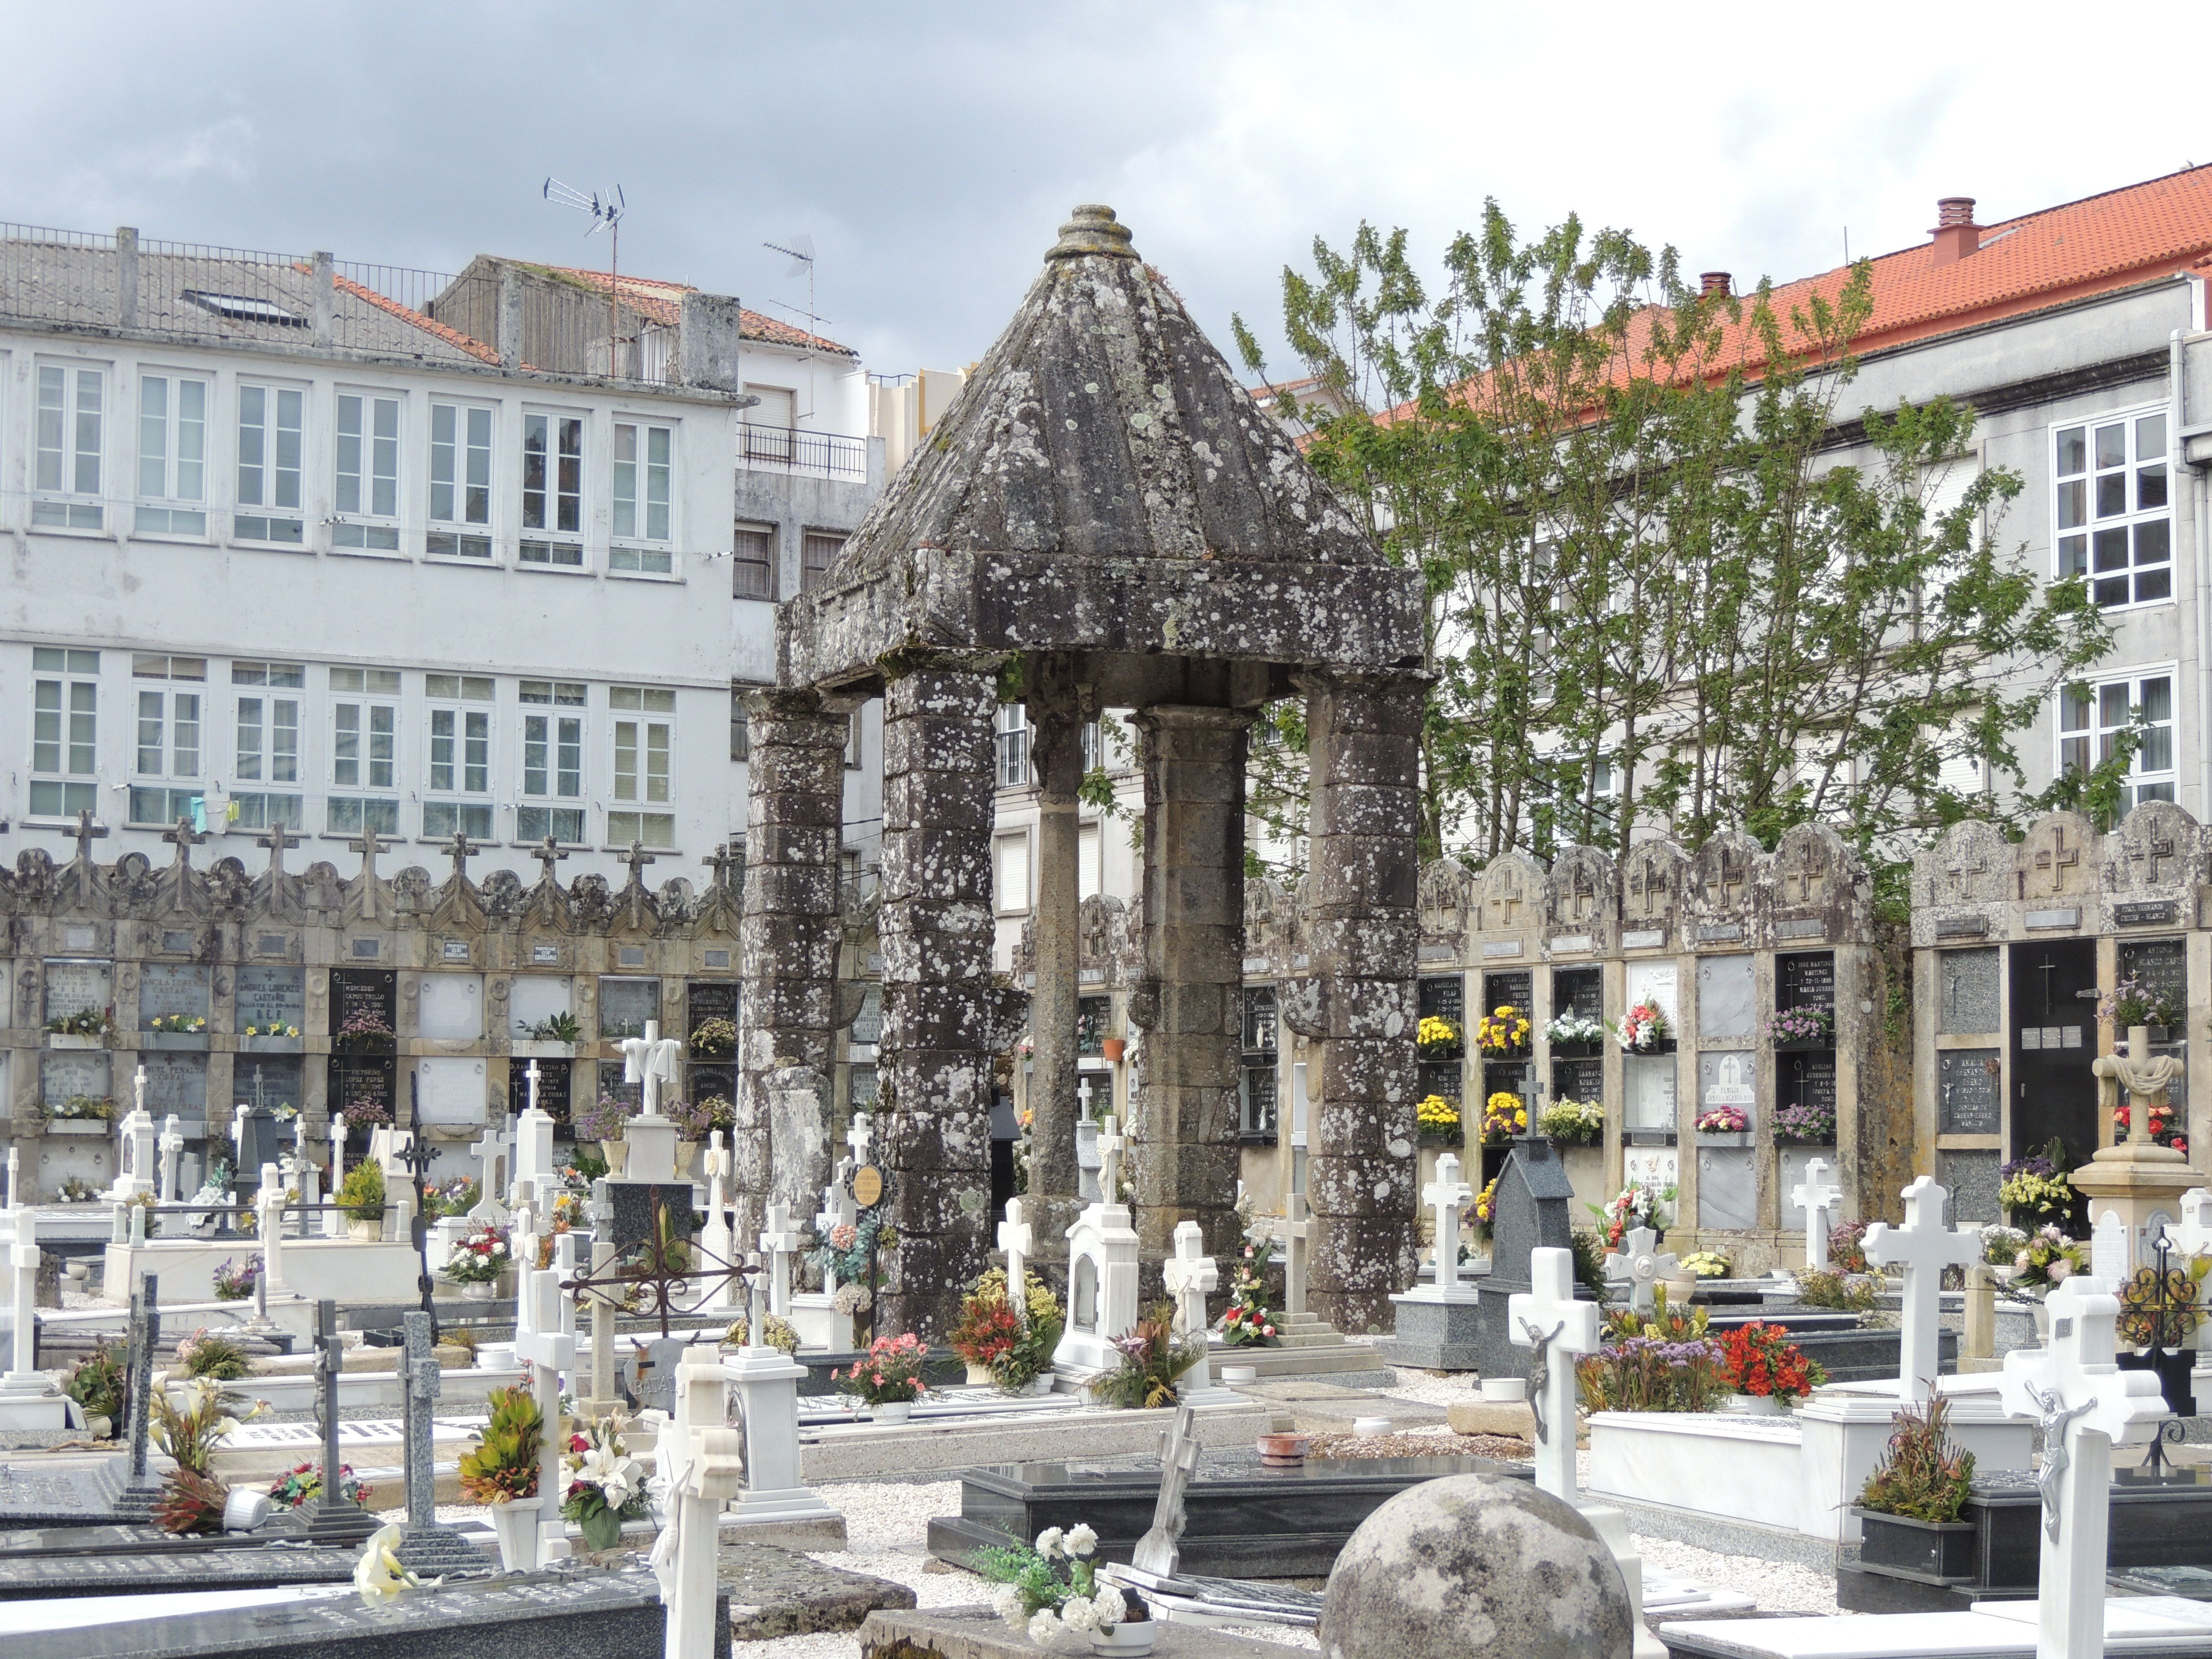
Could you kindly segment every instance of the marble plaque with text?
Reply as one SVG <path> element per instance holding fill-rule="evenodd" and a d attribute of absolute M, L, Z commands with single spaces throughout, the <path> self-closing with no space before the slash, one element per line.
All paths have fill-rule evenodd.
<path fill-rule="evenodd" d="M 210 1000 L 210 969 L 201 964 L 147 963 L 142 967 L 138 1001 L 139 1030 L 149 1030 L 155 1018 L 180 1015 L 204 1018 L 209 1015 Z"/>
<path fill-rule="evenodd" d="M 47 960 L 44 965 L 44 1019 L 50 1021 L 88 1009 L 105 1009 L 112 1005 L 112 966 L 108 962 L 68 958 Z"/>
<path fill-rule="evenodd" d="M 202 1053 L 165 1050 L 146 1053 L 140 1058 L 147 1074 L 146 1103 L 149 1112 L 157 1120 L 169 1112 L 185 1118 L 204 1119 L 207 1114 L 207 1056 Z"/>
<path fill-rule="evenodd" d="M 305 975 L 301 969 L 262 964 L 240 966 L 236 974 L 236 1024 L 241 1032 L 249 1024 L 263 1031 L 279 1024 L 305 1030 Z"/>
<path fill-rule="evenodd" d="M 643 1036 L 646 1022 L 660 1020 L 660 984 L 658 979 L 608 977 L 599 981 L 599 1034 L 602 1038 L 617 1039 Z"/>
<path fill-rule="evenodd" d="M 1940 1051 L 1938 1057 L 1939 1133 L 1948 1134 L 1997 1134 L 2002 1127 L 1998 1050 L 1977 1048 Z"/>

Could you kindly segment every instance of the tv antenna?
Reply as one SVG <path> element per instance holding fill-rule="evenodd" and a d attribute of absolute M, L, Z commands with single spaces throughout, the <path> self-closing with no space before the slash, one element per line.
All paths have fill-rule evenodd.
<path fill-rule="evenodd" d="M 541 190 L 544 199 L 588 213 L 592 222 L 585 234 L 587 237 L 605 229 L 611 237 L 609 373 L 611 379 L 617 372 L 617 352 L 619 337 L 619 224 L 626 211 L 626 198 L 618 183 L 606 192 L 583 192 L 548 175 Z"/>
<path fill-rule="evenodd" d="M 770 242 L 763 243 L 769 249 L 786 255 L 791 262 L 785 273 L 787 278 L 805 274 L 808 283 L 808 340 L 807 355 L 811 356 L 811 346 L 817 335 L 819 320 L 816 307 L 815 284 L 816 257 L 811 235 L 803 232 L 788 239 L 788 246 Z"/>

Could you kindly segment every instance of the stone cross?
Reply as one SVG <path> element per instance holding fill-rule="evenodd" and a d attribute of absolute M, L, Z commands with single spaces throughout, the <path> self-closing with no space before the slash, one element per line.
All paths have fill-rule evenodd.
<path fill-rule="evenodd" d="M 715 1128 L 701 1158 L 708 1188 L 707 1218 L 698 1240 L 709 1271 L 734 1263 L 735 1245 L 728 1213 L 726 1182 L 733 1169 L 733 1156 L 723 1144 L 723 1131 Z M 735 1282 L 726 1276 L 715 1279 L 702 1305 L 708 1310 L 724 1313 L 735 1306 Z"/>
<path fill-rule="evenodd" d="M 508 1152 L 508 1137 L 503 1126 L 495 1127 L 488 1124 L 484 1133 L 471 1146 L 482 1170 L 479 1201 L 468 1212 L 470 1220 L 497 1225 L 507 1220 L 507 1209 L 500 1198 L 507 1185 L 501 1177 L 510 1173 L 511 1162 Z"/>
<path fill-rule="evenodd" d="M 2118 1299 L 2078 1275 L 2058 1285 L 2046 1298 L 2051 1334 L 2046 1348 L 2008 1352 L 1999 1379 L 2000 1397 L 2009 1415 L 2034 1418 L 2043 1427 L 2045 1449 L 2038 1480 L 2045 1518 L 2040 1547 L 2036 1653 L 2039 1659 L 2069 1659 L 2104 1652 L 2104 1593 L 2108 1551 L 2111 1447 L 2147 1443 L 2167 1415 L 2155 1372 L 2117 1368 L 2114 1358 Z"/>
<path fill-rule="evenodd" d="M 1907 1218 L 1901 1227 L 1877 1222 L 1868 1228 L 1862 1243 L 1869 1263 L 1904 1267 L 1900 1347 L 1902 1398 L 1911 1402 L 1932 1397 L 1939 1369 L 1941 1279 L 1945 1267 L 1968 1265 L 1979 1259 L 1983 1249 L 1978 1229 L 1947 1229 L 1941 1221 L 1949 1192 L 1924 1174 L 1902 1191 Z"/>
<path fill-rule="evenodd" d="M 1462 1206 L 1474 1196 L 1472 1187 L 1460 1179 L 1460 1161 L 1456 1156 L 1447 1152 L 1438 1158 L 1436 1179 L 1423 1187 L 1422 1202 L 1435 1212 L 1435 1284 L 1438 1290 L 1449 1291 L 1458 1287 L 1459 1221 Z"/>
<path fill-rule="evenodd" d="M 255 836 L 255 843 L 270 853 L 269 872 L 272 888 L 281 884 L 286 873 L 283 867 L 283 853 L 289 848 L 301 843 L 288 833 L 286 827 L 281 821 L 270 825 L 268 830 Z"/>
<path fill-rule="evenodd" d="M 360 836 L 348 843 L 349 849 L 362 854 L 362 875 L 372 881 L 376 879 L 375 861 L 383 847 L 374 827 L 365 827 Z"/>
<path fill-rule="evenodd" d="M 1656 1305 L 1655 1284 L 1673 1274 L 1678 1265 L 1674 1253 L 1657 1254 L 1658 1236 L 1647 1227 L 1632 1229 L 1624 1238 L 1625 1248 L 1607 1260 L 1607 1277 L 1610 1283 L 1628 1285 L 1631 1310 L 1642 1315 L 1653 1312 Z"/>
<path fill-rule="evenodd" d="M 335 1300 L 318 1301 L 314 1315 L 316 1412 L 322 1443 L 321 1489 L 308 1517 L 307 1538 L 315 1544 L 356 1544 L 376 1529 L 377 1524 L 343 1489 L 343 1461 L 339 1443 L 338 1382 L 343 1371 L 344 1349 Z"/>
<path fill-rule="evenodd" d="M 90 844 L 93 840 L 107 837 L 109 831 L 106 826 L 96 824 L 91 810 L 81 809 L 78 813 L 76 827 L 67 833 L 78 842 L 75 862 L 82 866 L 89 866 L 91 861 Z"/>
<path fill-rule="evenodd" d="M 670 1483 L 669 1523 L 656 1543 L 652 1555 L 666 1607 L 664 1659 L 712 1659 L 727 1650 L 728 1628 L 716 1620 L 719 1516 L 728 1501 L 744 1490 L 744 1433 L 719 1425 L 692 1427 L 679 1454 L 680 1468 Z M 709 1373 L 719 1382 L 723 1375 L 719 1366 L 680 1366 L 678 1379 L 693 1371 Z"/>
<path fill-rule="evenodd" d="M 1101 1159 L 1100 1188 L 1102 1202 L 1109 1206 L 1119 1203 L 1121 1156 L 1126 1142 L 1114 1115 L 1110 1113 L 1104 1117 L 1097 1142 Z"/>
<path fill-rule="evenodd" d="M 151 1517 L 153 1503 L 161 1492 L 164 1480 L 150 1473 L 149 1462 L 155 1349 L 159 1346 L 161 1328 L 157 1274 L 147 1273 L 131 1291 L 129 1316 L 127 1407 L 131 1439 L 129 1474 L 124 1489 L 112 1504 L 117 1519 L 144 1521 Z M 133 1205 L 135 1215 L 143 1216 L 143 1207 Z"/>
<path fill-rule="evenodd" d="M 161 833 L 161 839 L 176 848 L 175 867 L 180 870 L 190 870 L 191 847 L 204 842 L 207 836 L 195 832 L 190 817 L 179 817 L 173 828 Z"/>
<path fill-rule="evenodd" d="M 1009 1198 L 1006 1208 L 1006 1219 L 999 1225 L 996 1235 L 998 1245 L 1006 1255 L 1007 1302 L 1020 1323 L 1026 1327 L 1028 1322 L 1025 1283 L 1026 1261 L 1034 1246 L 1034 1227 L 1025 1216 L 1026 1206 L 1022 1197 Z"/>
<path fill-rule="evenodd" d="M 851 1154 L 853 1164 L 855 1170 L 867 1164 L 872 1137 L 872 1121 L 868 1113 L 856 1112 L 852 1115 L 846 1138 Z"/>
<path fill-rule="evenodd" d="M 792 1260 L 802 1246 L 803 1236 L 792 1224 L 788 1206 L 779 1200 L 765 1206 L 765 1226 L 757 1241 L 769 1267 L 769 1311 L 778 1317 L 788 1319 L 790 1310 Z M 764 1345 L 764 1335 L 758 1340 Z"/>
<path fill-rule="evenodd" d="M 1599 1347 L 1598 1310 L 1595 1302 L 1576 1299 L 1572 1251 L 1556 1248 L 1537 1248 L 1530 1255 L 1531 1291 L 1508 1297 L 1509 1335 L 1513 1345 L 1534 1349 L 1529 1394 L 1535 1429 L 1535 1480 L 1539 1488 L 1571 1504 L 1576 1499 L 1577 1388 L 1576 1359 Z"/>
<path fill-rule="evenodd" d="M 1817 1157 L 1808 1159 L 1802 1180 L 1790 1190 L 1790 1199 L 1805 1212 L 1806 1267 L 1811 1271 L 1826 1273 L 1829 1265 L 1828 1240 L 1833 1224 L 1830 1217 L 1840 1206 L 1841 1190 L 1824 1178 L 1830 1166 L 1826 1160 Z"/>
<path fill-rule="evenodd" d="M 332 1197 L 334 1200 L 345 1171 L 344 1153 L 349 1128 L 343 1117 L 333 1112 L 328 1124 L 330 1153 L 328 1169 Z M 345 1215 L 334 1208 L 326 1212 L 323 1218 L 323 1231 L 325 1238 L 342 1238 L 347 1236 Z"/>
<path fill-rule="evenodd" d="M 642 872 L 645 867 L 658 860 L 657 855 L 645 852 L 641 841 L 634 839 L 628 852 L 617 856 L 617 861 L 626 866 L 629 871 L 629 885 L 642 886 Z"/>
<path fill-rule="evenodd" d="M 1175 1255 L 1163 1264 L 1163 1282 L 1176 1304 L 1176 1323 L 1184 1339 L 1204 1340 L 1208 1326 L 1206 1310 L 1206 1296 L 1218 1285 L 1218 1265 L 1205 1252 L 1202 1229 L 1196 1220 L 1184 1220 L 1176 1224 L 1173 1237 Z"/>
<path fill-rule="evenodd" d="M 481 850 L 477 845 L 471 842 L 465 833 L 458 830 L 442 848 L 452 860 L 453 880 L 458 884 L 465 884 L 466 880 L 465 866 L 467 860 Z"/>
<path fill-rule="evenodd" d="M 433 1351 L 431 1314 L 413 1310 L 404 1314 L 404 1470 L 409 1517 L 396 1553 L 405 1568 L 427 1577 L 481 1567 L 483 1558 L 463 1534 L 438 1524 L 435 1516 L 435 1471 L 433 1437 L 433 1413 L 442 1391 L 440 1368 Z"/>
<path fill-rule="evenodd" d="M 1272 1235 L 1285 1241 L 1285 1312 L 1301 1315 L 1306 1311 L 1308 1263 L 1316 1224 L 1308 1215 L 1304 1194 L 1292 1190 L 1284 1197 L 1284 1217 L 1272 1224 Z"/>
<path fill-rule="evenodd" d="M 262 1263 L 257 1290 L 263 1294 L 283 1288 L 282 1233 L 287 1196 L 282 1170 L 276 1164 L 265 1163 L 261 1166 L 260 1182 L 254 1201 L 257 1226 L 260 1237 Z"/>
<path fill-rule="evenodd" d="M 554 866 L 568 857 L 568 854 L 562 849 L 556 838 L 550 834 L 532 849 L 530 855 L 541 863 L 541 882 L 558 882 Z"/>
<path fill-rule="evenodd" d="M 747 1286 L 749 1301 L 746 1349 L 766 1350 L 770 1347 L 765 1327 L 768 1311 L 766 1275 L 761 1269 L 759 1254 L 754 1251 L 747 1255 L 747 1265 L 751 1270 Z"/>
<path fill-rule="evenodd" d="M 133 1110 L 142 1112 L 145 1109 L 145 1092 L 148 1079 L 146 1067 L 142 1063 L 135 1068 L 134 1078 Z"/>
<path fill-rule="evenodd" d="M 166 1117 L 159 1141 L 159 1172 L 157 1201 L 166 1204 L 177 1202 L 179 1198 L 177 1188 L 179 1162 L 185 1142 L 179 1115 L 171 1113 Z"/>
<path fill-rule="evenodd" d="M 12 1319 L 12 1345 L 0 1393 L 45 1393 L 47 1380 L 35 1371 L 37 1334 L 36 1279 L 41 1255 L 36 1239 L 36 1215 L 30 1208 L 15 1206 L 11 1170 L 9 1208 L 0 1215 L 0 1247 L 4 1247 Z"/>
<path fill-rule="evenodd" d="M 676 1083 L 676 1066 L 682 1058 L 683 1044 L 674 1038 L 662 1039 L 659 1021 L 647 1021 L 643 1036 L 623 1039 L 617 1045 L 625 1058 L 625 1081 L 641 1085 L 641 1115 L 659 1115 L 662 1091 Z"/>
<path fill-rule="evenodd" d="M 1077 1089 L 1079 1118 L 1085 1121 L 1090 1120 L 1093 1090 L 1090 1079 L 1087 1075 L 1079 1079 Z"/>
<path fill-rule="evenodd" d="M 1176 1572 L 1180 1539 L 1187 1522 L 1186 1490 L 1198 1463 L 1200 1448 L 1194 1432 L 1194 1410 L 1188 1403 L 1178 1404 L 1170 1428 L 1163 1433 L 1161 1446 L 1161 1480 L 1152 1525 L 1136 1544 L 1131 1562 L 1143 1571 L 1171 1577 Z"/>

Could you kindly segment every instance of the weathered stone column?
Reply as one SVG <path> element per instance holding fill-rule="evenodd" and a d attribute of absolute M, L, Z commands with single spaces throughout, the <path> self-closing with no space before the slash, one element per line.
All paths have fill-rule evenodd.
<path fill-rule="evenodd" d="M 885 693 L 884 842 L 879 933 L 884 961 L 883 1027 L 878 1050 L 879 1145 L 889 1189 L 886 1202 L 900 1237 L 897 1290 L 878 1304 L 874 1328 L 879 1335 L 909 1331 L 941 1340 L 956 1322 L 962 1292 L 988 1263 L 993 1056 L 1007 1039 L 1007 1016 L 1020 1000 L 994 981 L 989 837 L 994 819 L 995 676 L 986 669 L 950 665 L 917 667 L 890 683 Z"/>
<path fill-rule="evenodd" d="M 841 932 L 837 890 L 848 717 L 812 692 L 765 689 L 747 696 L 750 746 L 747 846 L 738 935 L 741 1030 L 732 1147 L 732 1185 L 739 1240 L 758 1236 L 768 1201 L 781 1200 L 797 1214 L 812 1215 L 829 1172 L 827 1107 Z"/>
<path fill-rule="evenodd" d="M 1038 786 L 1037 886 L 1033 932 L 1036 979 L 1029 1009 L 1033 1049 L 1026 1102 L 1033 1110 L 1028 1184 L 1044 1238 L 1060 1239 L 1080 1208 L 1076 1150 L 1079 922 L 1079 792 L 1082 775 L 1082 709 L 1067 659 L 1054 656 L 1032 659 L 1026 697 L 1033 768 Z"/>
<path fill-rule="evenodd" d="M 1242 1250 L 1235 1208 L 1239 1155 L 1237 1090 L 1241 1039 L 1246 732 L 1250 713 L 1220 708 L 1158 706 L 1137 714 L 1145 785 L 1142 903 L 1144 978 L 1131 997 L 1131 1018 L 1146 1030 L 1138 1053 L 1133 1137 L 1135 1152 L 1135 1223 L 1147 1267 L 1171 1255 L 1176 1223 L 1197 1220 L 1209 1253 L 1219 1259 Z"/>
<path fill-rule="evenodd" d="M 1308 684 L 1311 843 L 1305 929 L 1311 976 L 1304 1012 L 1321 1039 L 1320 1089 L 1311 1105 L 1307 1186 L 1319 1231 L 1310 1284 L 1316 1310 L 1346 1334 L 1384 1331 L 1394 1322 L 1390 1296 L 1415 1280 L 1418 911 L 1417 771 L 1423 688 L 1416 679 L 1317 677 Z"/>

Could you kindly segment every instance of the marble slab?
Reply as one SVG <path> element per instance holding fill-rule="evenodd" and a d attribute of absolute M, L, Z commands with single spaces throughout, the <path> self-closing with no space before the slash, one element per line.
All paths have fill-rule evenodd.
<path fill-rule="evenodd" d="M 1671 1654 L 1707 1659 L 1999 1659 L 2036 1652 L 2035 1602 L 1979 1602 L 1969 1612 L 1736 1620 L 1668 1621 L 1662 1633 Z M 2212 1656 L 2212 1608 L 2174 1597 L 2106 1601 L 2105 1652 Z"/>

